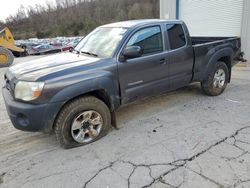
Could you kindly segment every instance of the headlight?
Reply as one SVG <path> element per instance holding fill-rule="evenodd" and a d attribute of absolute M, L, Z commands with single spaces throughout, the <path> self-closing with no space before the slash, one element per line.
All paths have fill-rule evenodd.
<path fill-rule="evenodd" d="M 26 101 L 30 101 L 35 99 L 39 97 L 40 96 L 44 86 L 44 83 L 42 82 L 34 82 L 18 81 L 15 88 L 15 97 L 16 99 L 20 99 Z"/>

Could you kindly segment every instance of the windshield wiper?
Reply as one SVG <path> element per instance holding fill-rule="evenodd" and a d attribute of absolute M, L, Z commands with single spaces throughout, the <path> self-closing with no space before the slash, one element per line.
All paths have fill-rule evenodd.
<path fill-rule="evenodd" d="M 81 51 L 81 53 L 86 54 L 91 56 L 98 57 L 98 55 L 94 53 L 89 52 Z"/>
<path fill-rule="evenodd" d="M 80 54 L 80 52 L 74 48 L 68 51 L 72 52 L 76 52 L 76 54 Z"/>

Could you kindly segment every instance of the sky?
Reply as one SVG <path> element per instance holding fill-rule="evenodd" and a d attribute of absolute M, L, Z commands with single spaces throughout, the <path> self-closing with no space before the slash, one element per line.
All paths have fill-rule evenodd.
<path fill-rule="evenodd" d="M 4 21 L 9 15 L 11 15 L 15 14 L 20 6 L 23 5 L 24 7 L 28 7 L 29 5 L 34 6 L 36 4 L 44 4 L 48 1 L 53 1 L 51 0 L 2 0 L 0 1 L 4 4 L 0 7 L 0 20 Z"/>

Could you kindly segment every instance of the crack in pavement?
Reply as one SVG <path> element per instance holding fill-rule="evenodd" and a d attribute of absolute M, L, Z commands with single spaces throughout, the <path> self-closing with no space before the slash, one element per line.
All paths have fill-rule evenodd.
<path fill-rule="evenodd" d="M 250 182 L 250 179 L 244 180 L 239 179 L 237 182 L 227 188 L 235 188 L 244 183 Z"/>
<path fill-rule="evenodd" d="M 250 126 L 247 126 L 243 127 L 237 130 L 231 135 L 227 137 L 225 137 L 217 142 L 209 146 L 209 147 L 202 151 L 194 155 L 189 158 L 178 160 L 179 161 L 183 161 L 183 164 L 175 166 L 177 167 L 173 169 L 164 173 L 157 178 L 149 184 L 143 187 L 145 188 L 149 187 L 155 183 L 156 181 L 170 173 L 174 171 L 175 170 L 179 169 L 181 167 L 185 166 L 187 163 L 188 162 L 192 161 L 203 154 L 210 150 L 214 147 L 224 142 L 228 139 L 236 136 L 241 131 L 245 129 L 250 128 Z M 170 165 L 172 165 L 175 163 L 170 163 Z"/>
<path fill-rule="evenodd" d="M 207 180 L 212 183 L 218 186 L 219 188 L 223 188 L 224 186 L 218 182 L 208 177 L 201 173 L 194 171 L 196 170 L 189 169 L 191 168 L 186 167 L 187 170 L 189 170 L 198 175 L 204 179 Z"/>
<path fill-rule="evenodd" d="M 234 140 L 232 144 L 226 141 L 224 143 L 234 147 L 240 150 L 242 153 L 237 156 L 233 157 L 230 157 L 222 156 L 219 158 L 224 159 L 228 160 L 228 161 L 237 159 L 245 155 L 250 153 L 250 152 L 241 147 L 237 145 L 237 142 L 245 144 L 250 144 L 247 142 L 245 142 L 238 139 L 234 136 L 230 137 L 233 139 L 234 139 Z"/>
<path fill-rule="evenodd" d="M 233 157 L 229 157 L 223 156 L 219 158 L 224 159 L 225 159 L 229 161 L 231 160 L 235 160 L 242 157 L 250 152 L 246 151 L 244 153 L 243 151 L 240 155 Z"/>
<path fill-rule="evenodd" d="M 113 167 L 113 165 L 119 160 L 117 160 L 113 162 L 108 163 L 110 164 L 106 166 L 101 169 L 93 176 L 87 181 L 85 182 L 83 187 L 85 188 L 89 183 L 103 171 L 109 168 Z"/>
<path fill-rule="evenodd" d="M 183 181 L 180 185 L 175 186 L 170 184 L 170 183 L 165 182 L 165 179 L 164 181 L 161 177 L 161 179 L 159 179 L 159 182 L 163 183 L 162 184 L 170 186 L 170 188 L 178 188 L 182 185 Z"/>
<path fill-rule="evenodd" d="M 147 188 L 151 186 L 158 181 L 169 185 L 173 186 L 163 180 L 163 177 L 173 172 L 181 167 L 185 167 L 187 163 L 194 160 L 205 153 L 212 149 L 214 147 L 224 142 L 228 139 L 231 138 L 235 138 L 239 133 L 240 132 L 246 129 L 250 128 L 250 126 L 245 126 L 235 131 L 232 135 L 225 137 L 203 150 L 192 156 L 188 158 L 183 159 L 179 159 L 171 162 L 165 163 L 142 164 L 136 164 L 130 161 L 124 161 L 120 159 L 119 159 L 100 169 L 88 180 L 85 182 L 83 188 L 86 188 L 90 182 L 91 182 L 101 173 L 107 169 L 112 167 L 115 163 L 119 162 L 132 165 L 133 169 L 129 175 L 127 179 L 127 184 L 128 188 L 130 188 L 131 184 L 131 178 L 135 171 L 138 167 L 144 167 L 148 169 L 149 169 L 149 175 L 152 179 L 152 181 L 146 185 L 143 186 L 143 188 Z M 161 166 L 170 166 L 174 167 L 170 169 L 156 177 L 152 177 L 152 171 L 151 167 L 156 166 Z M 219 186 L 220 187 L 224 187 L 224 186 L 214 180 L 211 179 L 198 172 L 192 171 L 195 173 Z"/>
<path fill-rule="evenodd" d="M 186 181 L 185 182 L 186 176 L 185 174 L 184 174 L 181 182 L 176 186 L 173 185 L 168 182 L 166 182 L 163 178 L 162 176 L 159 180 L 159 182 L 161 182 L 163 184 L 170 186 L 172 188 L 180 188 Z"/>

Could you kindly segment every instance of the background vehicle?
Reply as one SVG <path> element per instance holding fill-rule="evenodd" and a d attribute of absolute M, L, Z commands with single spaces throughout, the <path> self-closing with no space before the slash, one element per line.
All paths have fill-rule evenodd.
<path fill-rule="evenodd" d="M 29 131 L 54 130 L 57 138 L 63 147 L 68 148 L 90 143 L 107 134 L 111 124 L 115 126 L 115 110 L 122 105 L 136 100 L 179 88 L 194 82 L 201 82 L 202 89 L 207 94 L 213 96 L 220 95 L 224 90 L 231 79 L 231 70 L 241 52 L 240 38 L 234 37 L 223 38 L 219 37 L 190 37 L 187 27 L 182 21 L 154 20 L 134 20 L 104 25 L 94 30 L 79 43 L 72 52 L 63 53 L 12 66 L 5 74 L 6 84 L 3 91 L 7 109 L 12 122 L 17 129 Z"/>
<path fill-rule="evenodd" d="M 36 46 L 29 49 L 29 54 L 32 55 L 36 55 L 45 54 L 54 53 L 61 52 L 61 49 L 57 47 L 55 47 L 49 44 L 40 44 Z"/>
<path fill-rule="evenodd" d="M 0 67 L 5 67 L 10 65 L 13 63 L 14 59 L 14 55 L 17 55 L 15 56 L 20 56 L 22 52 L 23 54 L 25 51 L 24 49 L 16 46 L 15 43 L 13 36 L 10 30 L 7 27 L 0 31 Z M 13 56 L 13 52 L 14 54 Z"/>
<path fill-rule="evenodd" d="M 72 46 L 65 45 L 58 43 L 54 44 L 41 44 L 31 47 L 31 45 L 28 49 L 29 56 L 30 55 L 36 55 L 49 54 L 56 53 L 64 51 L 67 51 L 73 48 Z"/>

